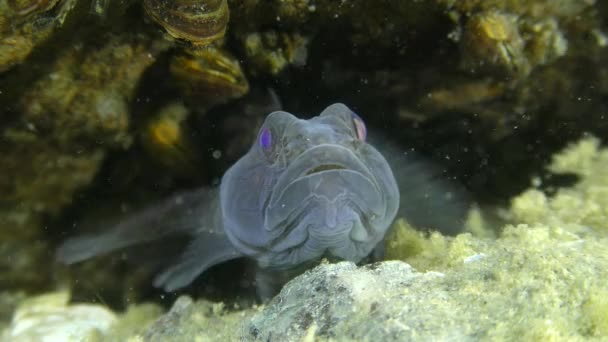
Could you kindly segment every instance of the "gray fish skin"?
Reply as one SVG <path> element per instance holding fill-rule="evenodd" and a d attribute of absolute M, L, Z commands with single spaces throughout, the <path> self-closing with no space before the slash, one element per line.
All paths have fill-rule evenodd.
<path fill-rule="evenodd" d="M 187 234 L 193 238 L 173 264 L 155 277 L 154 285 L 172 291 L 188 285 L 200 274 L 213 265 L 239 257 L 247 257 L 255 260 L 259 268 L 258 287 L 263 297 L 269 297 L 275 290 L 262 279 L 271 279 L 273 273 L 288 273 L 326 257 L 358 262 L 370 254 L 384 237 L 400 208 L 400 193 L 398 184 L 386 158 L 364 139 L 365 129 L 360 118 L 344 105 L 338 103 L 329 106 L 319 115 L 308 120 L 299 119 L 287 112 L 277 111 L 268 115 L 249 151 L 224 174 L 219 189 L 202 189 L 180 194 L 130 217 L 100 235 L 81 236 L 69 239 L 58 249 L 58 260 L 70 264 L 146 242 L 155 241 L 174 234 Z M 425 191 L 431 188 L 433 193 L 442 194 L 442 184 L 435 188 L 432 183 L 424 186 Z M 426 178 L 400 172 L 401 178 L 422 180 Z M 408 168 L 417 172 L 425 172 L 425 166 Z M 401 193 L 407 193 L 407 189 L 401 189 Z M 426 197 L 416 195 L 411 198 Z M 437 205 L 446 205 L 440 201 Z"/>
<path fill-rule="evenodd" d="M 357 262 L 369 254 L 382 238 L 395 217 L 399 204 L 399 191 L 389 164 L 376 149 L 358 137 L 354 120 L 361 120 L 343 104 L 334 104 L 325 109 L 320 115 L 308 120 L 301 120 L 286 112 L 273 112 L 266 119 L 260 130 L 270 132 L 273 145 L 266 149 L 259 143 L 260 137 L 252 146 L 248 153 L 226 172 L 221 183 L 220 196 L 224 229 L 233 244 L 242 254 L 254 258 L 262 268 L 287 269 L 318 258 L 324 255 Z"/>

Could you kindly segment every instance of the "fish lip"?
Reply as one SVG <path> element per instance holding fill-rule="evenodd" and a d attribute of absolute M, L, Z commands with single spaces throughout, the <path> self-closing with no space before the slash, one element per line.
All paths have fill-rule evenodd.
<path fill-rule="evenodd" d="M 280 197 L 284 189 L 291 183 L 302 177 L 312 174 L 323 172 L 337 171 L 345 169 L 354 171 L 359 173 L 372 181 L 378 189 L 378 185 L 376 179 L 368 168 L 362 161 L 352 150 L 340 145 L 334 144 L 321 144 L 310 148 L 299 155 L 285 170 L 278 178 L 273 190 L 269 205 L 274 206 Z M 333 166 L 328 170 L 314 171 L 322 166 Z"/>
<path fill-rule="evenodd" d="M 332 164 L 322 164 L 306 172 L 305 175 L 306 176 L 318 173 L 320 173 L 328 171 L 345 170 L 346 168 L 340 165 Z"/>
<path fill-rule="evenodd" d="M 277 238 L 290 229 L 293 225 L 292 219 L 288 219 L 289 216 L 301 214 L 303 209 L 295 207 L 282 217 L 281 222 L 277 221 L 269 220 L 275 210 L 281 210 L 281 202 L 286 192 L 290 190 L 292 185 L 303 179 L 313 177 L 323 177 L 338 173 L 346 173 L 360 177 L 362 181 L 369 185 L 369 189 L 375 193 L 382 192 L 379 183 L 361 158 L 353 151 L 340 145 L 332 144 L 322 144 L 310 148 L 299 155 L 283 172 L 277 179 L 276 183 L 274 184 L 268 201 L 265 205 L 265 220 L 264 225 L 267 231 Z M 319 168 L 330 166 L 330 169 L 318 170 Z M 307 201 L 300 205 L 308 205 Z"/>

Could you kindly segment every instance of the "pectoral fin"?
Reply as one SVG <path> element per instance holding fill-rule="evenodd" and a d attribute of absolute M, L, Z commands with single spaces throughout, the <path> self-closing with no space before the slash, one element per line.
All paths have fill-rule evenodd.
<path fill-rule="evenodd" d="M 193 236 L 201 232 L 206 232 L 218 234 L 223 234 L 216 190 L 200 189 L 195 191 L 179 194 L 129 217 L 108 230 L 96 235 L 84 235 L 66 240 L 57 250 L 57 259 L 63 263 L 70 264 L 129 247 L 159 240 L 168 236 L 185 235 Z"/>
<path fill-rule="evenodd" d="M 161 287 L 168 292 L 173 291 L 188 285 L 199 275 L 209 268 L 219 263 L 240 257 L 241 255 L 224 234 L 217 234 L 201 233 L 198 237 L 191 242 L 186 249 L 180 256 L 175 264 L 156 276 L 154 280 L 154 286 Z"/>

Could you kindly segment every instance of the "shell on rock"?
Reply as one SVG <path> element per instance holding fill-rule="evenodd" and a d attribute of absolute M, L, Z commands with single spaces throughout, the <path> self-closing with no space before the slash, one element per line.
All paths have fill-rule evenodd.
<path fill-rule="evenodd" d="M 246 94 L 249 90 L 249 84 L 237 60 L 225 51 L 214 47 L 207 47 L 202 49 L 184 51 L 173 56 L 170 65 L 170 71 L 184 95 L 201 103 L 199 104 L 208 108 L 214 105 L 228 102 L 229 100 L 238 98 Z"/>
<path fill-rule="evenodd" d="M 101 305 L 91 304 L 69 304 L 70 295 L 66 292 L 53 292 L 26 299 L 15 310 L 11 323 L 4 331 L 0 331 L 0 340 L 5 341 L 87 341 L 100 339 L 116 322 L 118 318 L 115 313 Z"/>
<path fill-rule="evenodd" d="M 52 8 L 62 0 L 8 0 L 7 2 L 10 7 L 17 15 L 21 16 L 25 16 L 35 12 L 44 12 Z"/>
<path fill-rule="evenodd" d="M 227 0 L 144 0 L 144 6 L 145 10 L 150 17 L 164 28 L 173 38 L 182 39 L 197 44 L 207 44 L 223 37 L 229 20 L 229 9 Z"/>

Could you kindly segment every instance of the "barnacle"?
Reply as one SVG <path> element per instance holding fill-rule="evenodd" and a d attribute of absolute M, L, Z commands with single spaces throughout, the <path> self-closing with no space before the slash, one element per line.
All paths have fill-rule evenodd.
<path fill-rule="evenodd" d="M 182 39 L 198 45 L 205 45 L 224 36 L 227 24 L 229 20 L 229 8 L 226 0 L 144 0 L 144 7 L 148 15 L 168 32 L 173 38 Z"/>
<path fill-rule="evenodd" d="M 462 47 L 466 65 L 474 70 L 479 69 L 491 69 L 510 74 L 527 74 L 529 70 L 529 66 L 524 55 L 524 48 L 525 44 L 524 40 L 520 34 L 516 16 L 498 11 L 490 11 L 477 14 L 470 18 L 466 25 L 463 37 L 463 43 Z"/>
<path fill-rule="evenodd" d="M 202 49 L 193 49 L 174 55 L 170 64 L 170 71 L 177 82 L 184 95 L 193 99 L 200 100 L 207 106 L 224 103 L 231 99 L 235 99 L 244 95 L 249 91 L 249 84 L 237 60 L 232 56 L 223 50 L 213 47 L 209 47 Z"/>

